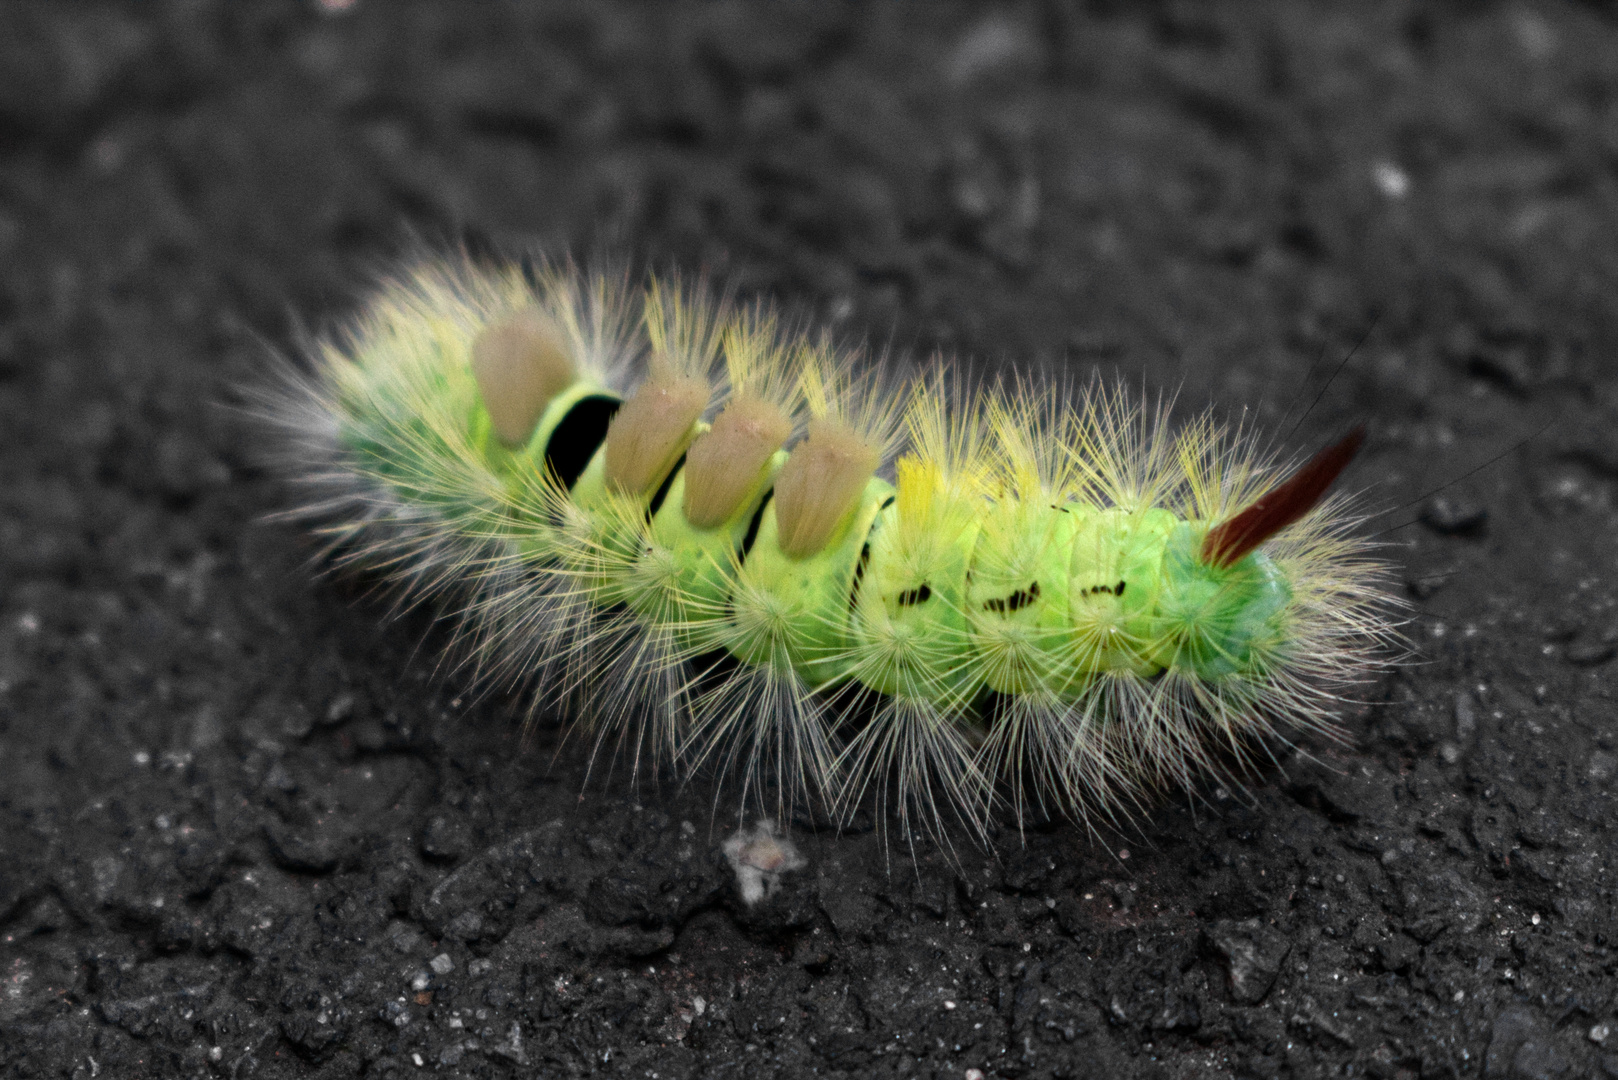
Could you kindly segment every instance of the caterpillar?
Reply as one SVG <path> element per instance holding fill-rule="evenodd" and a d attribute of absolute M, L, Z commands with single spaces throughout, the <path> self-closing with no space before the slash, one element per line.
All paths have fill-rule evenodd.
<path fill-rule="evenodd" d="M 1168 406 L 1095 381 L 1075 388 L 1022 375 L 981 388 L 941 361 L 908 382 L 767 306 L 717 298 L 699 282 L 586 273 L 567 263 L 481 265 L 465 258 L 421 261 L 382 285 L 347 330 L 314 342 L 311 366 L 272 397 L 281 464 L 308 494 L 288 516 L 310 522 L 333 566 L 363 566 L 414 600 L 447 603 L 482 676 L 531 686 L 533 709 L 559 708 L 595 743 L 645 769 L 710 770 L 734 779 L 743 800 L 783 814 L 811 802 L 841 821 L 869 796 L 932 829 L 951 812 L 980 832 L 997 805 L 1093 821 L 1129 815 L 1159 791 L 1243 774 L 1271 736 L 1307 728 L 1332 733 L 1344 689 L 1382 664 L 1396 633 L 1382 571 L 1348 498 L 1330 489 L 1365 437 L 1360 427 L 1290 472 L 1248 431 L 1204 414 L 1174 428 Z"/>

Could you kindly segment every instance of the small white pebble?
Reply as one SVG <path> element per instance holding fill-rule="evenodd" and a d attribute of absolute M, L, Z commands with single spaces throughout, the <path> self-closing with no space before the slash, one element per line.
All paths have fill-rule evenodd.
<path fill-rule="evenodd" d="M 208 1055 L 210 1061 L 217 1062 L 221 1061 L 223 1057 L 223 1050 L 221 1046 L 214 1046 L 210 1048 Z"/>
<path fill-rule="evenodd" d="M 1556 31 L 1536 12 L 1524 9 L 1516 17 L 1515 35 L 1519 45 L 1532 61 L 1542 62 L 1550 58 L 1557 51 L 1558 39 Z"/>
<path fill-rule="evenodd" d="M 1531 924 L 1538 926 L 1541 922 L 1541 915 L 1535 912 L 1531 917 Z"/>
<path fill-rule="evenodd" d="M 968 1068 L 964 1074 L 964 1080 L 985 1080 L 985 1074 L 981 1069 L 973 1068 Z"/>
<path fill-rule="evenodd" d="M 1603 1021 L 1592 1026 L 1588 1033 L 1589 1040 L 1599 1045 L 1605 1046 L 1612 1033 L 1612 1023 Z"/>
<path fill-rule="evenodd" d="M 441 953 L 432 959 L 429 963 L 431 970 L 439 975 L 445 975 L 452 971 L 454 967 L 453 959 L 446 953 Z"/>
<path fill-rule="evenodd" d="M 1452 1000 L 1457 1003 L 1463 1002 L 1465 998 L 1465 994 L 1464 990 L 1457 990 L 1454 994 Z"/>
<path fill-rule="evenodd" d="M 808 863 L 787 837 L 779 836 L 773 821 L 761 820 L 753 829 L 741 828 L 723 843 L 722 850 L 737 876 L 738 890 L 745 904 L 751 906 L 774 893 L 785 873 L 803 868 Z"/>
<path fill-rule="evenodd" d="M 417 1067 L 424 1067 L 424 1061 L 419 1053 L 412 1053 L 412 1060 Z"/>
<path fill-rule="evenodd" d="M 1383 195 L 1391 199 L 1399 199 L 1408 195 L 1411 184 L 1409 175 L 1397 165 L 1387 161 L 1376 162 L 1372 169 L 1373 180 Z"/>
<path fill-rule="evenodd" d="M 943 1006 L 946 1011 L 954 1011 L 957 1007 L 957 1003 L 951 1000 L 947 1000 L 943 1002 Z"/>

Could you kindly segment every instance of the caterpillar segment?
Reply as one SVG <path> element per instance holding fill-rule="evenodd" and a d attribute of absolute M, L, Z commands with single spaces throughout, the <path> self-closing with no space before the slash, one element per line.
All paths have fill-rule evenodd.
<path fill-rule="evenodd" d="M 994 802 L 1081 818 L 1127 814 L 1160 787 L 1190 788 L 1210 772 L 1240 773 L 1264 735 L 1295 727 L 1329 730 L 1338 690 L 1370 669 L 1392 632 L 1375 565 L 1331 485 L 1364 440 L 1360 429 L 1284 477 L 1247 436 L 1203 417 L 1175 432 L 1166 413 L 1094 384 L 1077 395 L 1025 379 L 978 394 L 940 371 L 900 393 L 824 342 L 786 331 L 765 307 L 733 308 L 677 284 L 652 283 L 638 302 L 619 283 L 559 269 L 536 275 L 429 266 L 385 290 L 347 339 L 326 347 L 319 383 L 304 392 L 320 409 L 320 438 L 302 444 L 344 497 L 310 503 L 340 557 L 383 568 L 412 590 L 459 595 L 474 654 L 496 673 L 537 682 L 542 696 L 586 718 L 600 749 L 739 776 L 744 799 L 788 805 L 818 799 L 844 815 L 871 792 L 931 827 L 951 812 L 981 828 Z"/>

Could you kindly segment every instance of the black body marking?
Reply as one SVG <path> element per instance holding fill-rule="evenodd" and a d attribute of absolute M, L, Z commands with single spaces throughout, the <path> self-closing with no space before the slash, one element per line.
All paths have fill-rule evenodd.
<path fill-rule="evenodd" d="M 738 562 L 744 565 L 752 547 L 756 541 L 764 513 L 773 498 L 774 492 L 773 486 L 763 496 L 757 508 L 752 516 L 738 553 Z"/>
<path fill-rule="evenodd" d="M 997 598 L 986 601 L 983 606 L 989 610 L 1001 613 L 1012 613 L 1032 604 L 1041 594 L 1040 585 L 1036 579 L 1027 589 L 1015 591 L 1004 599 Z"/>
<path fill-rule="evenodd" d="M 849 595 L 848 606 L 851 611 L 856 607 L 859 592 L 871 553 L 870 544 L 868 540 L 862 547 L 857 561 Z"/>
<path fill-rule="evenodd" d="M 581 399 L 573 405 L 558 424 L 547 441 L 544 456 L 545 468 L 565 490 L 571 490 L 606 438 L 609 423 L 622 405 L 620 398 L 592 394 Z"/>
<path fill-rule="evenodd" d="M 646 517 L 648 523 L 656 516 L 664 502 L 675 479 L 682 471 L 686 463 L 686 454 L 682 453 L 649 502 Z"/>
<path fill-rule="evenodd" d="M 896 502 L 896 496 L 889 495 L 878 508 L 878 516 L 874 517 L 859 555 L 852 581 L 848 603 L 849 611 L 854 610 L 857 605 L 858 595 L 871 553 L 870 538 L 875 532 L 880 522 L 880 513 Z"/>
<path fill-rule="evenodd" d="M 897 598 L 897 603 L 901 606 L 910 606 L 927 602 L 932 597 L 932 591 L 928 583 L 923 582 L 918 588 L 904 591 Z"/>

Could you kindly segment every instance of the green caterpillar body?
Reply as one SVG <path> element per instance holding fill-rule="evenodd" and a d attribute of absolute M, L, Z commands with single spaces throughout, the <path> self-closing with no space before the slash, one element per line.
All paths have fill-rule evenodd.
<path fill-rule="evenodd" d="M 844 810 L 873 786 L 936 813 L 935 790 L 979 822 L 1000 777 L 1011 781 L 1016 805 L 1050 802 L 1082 815 L 1139 800 L 1150 786 L 1191 784 L 1223 747 L 1239 766 L 1251 738 L 1282 723 L 1327 728 L 1334 688 L 1376 664 L 1370 648 L 1391 635 L 1370 563 L 1335 498 L 1311 500 L 1261 544 L 1219 547 L 1237 514 L 1275 490 L 1274 469 L 1207 416 L 1178 433 L 1119 394 L 1092 389 L 1072 412 L 1050 407 L 1052 391 L 1027 385 L 980 403 L 938 377 L 920 385 L 906 409 L 911 449 L 852 489 L 806 552 L 796 496 L 777 493 L 801 441 L 727 459 L 693 480 L 705 436 L 722 424 L 707 405 L 685 428 L 673 405 L 628 424 L 626 398 L 645 351 L 625 302 L 604 282 L 554 270 L 532 283 L 516 272 L 429 265 L 383 293 L 347 341 L 327 345 L 321 373 L 280 414 L 297 437 L 296 467 L 322 491 L 310 504 L 338 556 L 387 571 L 412 590 L 461 594 L 479 659 L 573 703 L 599 731 L 691 765 L 714 761 L 785 802 L 823 793 Z M 474 356 L 491 328 L 533 309 L 545 313 L 575 374 L 512 428 Z M 654 431 L 661 416 L 675 431 L 638 488 L 615 479 L 609 444 Z M 653 351 L 703 353 L 701 332 L 654 333 Z M 789 377 L 793 346 L 765 351 L 771 378 Z M 733 400 L 757 383 L 755 367 L 732 369 Z M 721 517 L 705 508 L 716 475 L 729 487 Z M 746 351 L 746 337 L 723 338 L 726 352 Z M 873 703 L 861 713 L 841 705 L 852 697 Z"/>
<path fill-rule="evenodd" d="M 1263 676 L 1286 641 L 1284 621 L 1292 593 L 1285 576 L 1263 551 L 1252 552 L 1230 568 L 1206 566 L 1194 557 L 1211 524 L 1184 520 L 1167 509 L 1103 507 L 1076 501 L 1029 506 L 1013 498 L 980 502 L 921 564 L 904 546 L 894 485 L 876 476 L 826 548 L 805 560 L 786 555 L 779 543 L 769 484 L 788 456 L 783 450 L 756 483 L 756 495 L 715 528 L 697 528 L 684 516 L 680 467 L 642 507 L 648 523 L 643 535 L 613 536 L 622 518 L 603 479 L 602 444 L 618 395 L 606 387 L 584 386 L 541 418 L 530 445 L 513 454 L 482 440 L 488 468 L 519 487 L 595 440 L 587 466 L 564 485 L 601 545 L 628 544 L 620 571 L 592 584 L 591 601 L 602 609 L 624 604 L 647 620 L 677 625 L 694 649 L 722 648 L 745 663 L 789 663 L 806 684 L 817 689 L 857 680 L 878 693 L 925 697 L 944 707 L 969 703 L 983 690 L 1079 697 L 1098 679 L 1118 671 L 1152 678 L 1171 668 L 1202 679 Z M 565 559 L 545 513 L 530 513 L 500 523 L 516 543 L 540 558 Z M 387 475 L 413 448 L 355 431 L 344 438 L 378 475 Z M 487 427 L 479 402 L 466 403 L 472 433 Z M 862 663 L 859 658 L 886 654 L 891 663 Z"/>

